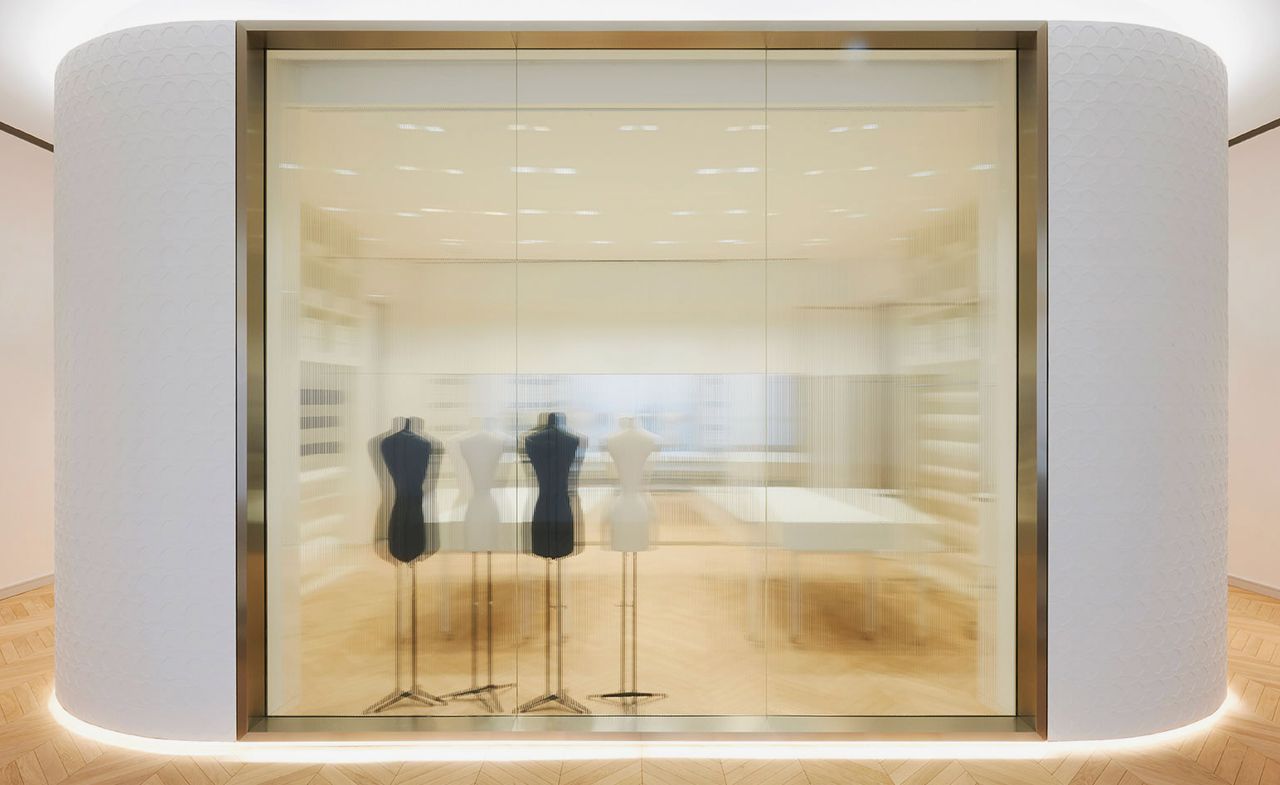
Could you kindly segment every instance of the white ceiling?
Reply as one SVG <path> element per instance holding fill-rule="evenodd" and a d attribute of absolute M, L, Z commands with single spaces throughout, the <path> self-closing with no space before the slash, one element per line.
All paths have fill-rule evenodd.
<path fill-rule="evenodd" d="M 1169 29 L 1203 40 L 1223 57 L 1230 75 L 1230 135 L 1236 135 L 1280 117 L 1280 47 L 1274 44 L 1280 25 L 1280 0 L 939 0 L 793 0 L 784 4 L 767 0 L 657 0 L 601 2 L 597 0 L 472 0 L 468 2 L 433 0 L 59 0 L 0 0 L 0 121 L 54 141 L 52 98 L 54 73 L 60 58 L 72 47 L 99 34 L 126 27 L 180 19 L 277 19 L 602 20 L 899 20 L 1086 19 L 1140 23 Z"/>

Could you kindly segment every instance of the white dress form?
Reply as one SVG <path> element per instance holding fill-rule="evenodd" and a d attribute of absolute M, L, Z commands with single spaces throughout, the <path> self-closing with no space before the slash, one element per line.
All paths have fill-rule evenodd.
<path fill-rule="evenodd" d="M 465 496 L 465 511 L 463 517 L 464 549 L 472 554 L 471 579 L 471 685 L 443 697 L 450 699 L 475 699 L 487 710 L 495 713 L 503 711 L 498 693 L 514 685 L 495 683 L 493 669 L 493 612 L 492 551 L 497 550 L 513 551 L 516 545 L 503 536 L 507 528 L 514 534 L 514 526 L 504 527 L 501 512 L 493 491 L 502 455 L 514 444 L 513 440 L 488 426 L 484 420 L 472 420 L 472 429 L 451 442 L 460 489 Z M 478 621 L 480 602 L 478 589 L 477 560 L 479 553 L 485 553 L 486 684 L 479 684 L 478 667 Z"/>
<path fill-rule="evenodd" d="M 638 552 L 652 549 L 651 530 L 656 508 L 648 490 L 645 474 L 647 461 L 660 445 L 659 437 L 638 426 L 632 416 L 619 417 L 620 430 L 605 439 L 604 449 L 614 462 L 619 477 L 619 492 L 606 510 L 604 518 L 609 530 L 609 549 L 621 552 L 619 642 L 619 680 L 617 690 L 589 697 L 617 705 L 628 715 L 638 714 L 639 705 L 665 698 L 665 693 L 643 691 L 638 688 Z M 630 649 L 630 672 L 628 680 L 628 649 Z"/>
<path fill-rule="evenodd" d="M 463 520 L 465 550 L 472 552 L 486 552 L 512 550 L 513 544 L 504 542 L 504 527 L 498 503 L 494 495 L 494 487 L 501 458 L 512 442 L 509 438 L 493 429 L 477 428 L 457 438 L 455 444 L 459 461 L 458 472 L 463 486 L 468 493 Z"/>
<path fill-rule="evenodd" d="M 655 514 L 655 506 L 649 493 L 644 469 L 650 457 L 660 447 L 660 440 L 656 435 L 638 426 L 633 417 L 623 417 L 619 419 L 620 429 L 606 439 L 604 449 L 611 457 L 618 473 L 619 493 L 606 511 L 605 518 L 609 528 L 609 548 L 616 551 L 631 552 L 648 550 L 652 548 L 650 531 Z"/>

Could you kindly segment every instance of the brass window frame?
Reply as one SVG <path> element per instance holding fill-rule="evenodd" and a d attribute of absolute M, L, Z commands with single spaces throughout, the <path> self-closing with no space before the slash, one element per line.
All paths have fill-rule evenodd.
<path fill-rule="evenodd" d="M 237 737 L 243 740 L 462 739 L 588 739 L 618 741 L 688 741 L 948 739 L 1042 739 L 1047 737 L 1047 206 L 1047 24 L 1043 22 L 614 22 L 357 22 L 241 21 L 236 24 L 236 182 L 237 444 L 236 577 Z M 271 717 L 266 715 L 265 477 L 265 66 L 267 50 L 448 49 L 996 49 L 1016 51 L 1017 67 L 1017 508 L 1016 714 L 1012 716 L 684 717 L 532 717 Z"/>

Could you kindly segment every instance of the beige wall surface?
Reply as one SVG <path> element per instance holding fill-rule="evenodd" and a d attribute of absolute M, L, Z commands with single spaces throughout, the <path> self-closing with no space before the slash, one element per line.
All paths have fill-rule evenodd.
<path fill-rule="evenodd" d="M 1280 432 L 1280 322 L 1275 309 L 1280 290 L 1280 222 L 1276 221 L 1280 203 L 1280 129 L 1237 144 L 1229 149 L 1229 303 L 1229 438 L 1230 444 L 1229 499 L 1230 510 L 1228 571 L 1232 577 L 1271 587 L 1280 587 L 1280 519 L 1276 512 L 1276 486 Z"/>
<path fill-rule="evenodd" d="M 47 577 L 52 573 L 52 473 L 53 365 L 52 356 L 53 154 L 8 134 L 0 134 L 0 173 L 7 186 L 0 190 L 0 380 L 0 432 L 4 437 L 4 448 L 0 455 L 0 575 L 0 597 L 10 589 Z"/>

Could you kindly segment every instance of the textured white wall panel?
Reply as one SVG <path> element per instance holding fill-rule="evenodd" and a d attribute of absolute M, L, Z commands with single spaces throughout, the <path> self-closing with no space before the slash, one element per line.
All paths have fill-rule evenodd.
<path fill-rule="evenodd" d="M 1049 733 L 1055 739 L 1122 737 L 1164 730 L 1210 715 L 1224 699 L 1226 683 L 1226 253 L 1226 75 L 1215 53 L 1188 38 L 1150 28 L 1115 24 L 1051 23 L 1049 36 L 1048 415 L 1049 449 Z"/>
<path fill-rule="evenodd" d="M 201 22 L 168 24 L 120 31 L 91 41 L 69 53 L 57 73 L 55 336 L 55 527 L 57 591 L 56 691 L 65 708 L 86 721 L 140 735 L 173 738 L 226 739 L 235 736 L 235 442 L 234 24 Z"/>

